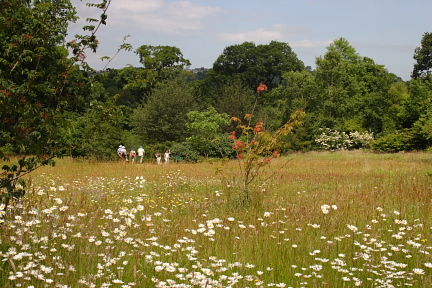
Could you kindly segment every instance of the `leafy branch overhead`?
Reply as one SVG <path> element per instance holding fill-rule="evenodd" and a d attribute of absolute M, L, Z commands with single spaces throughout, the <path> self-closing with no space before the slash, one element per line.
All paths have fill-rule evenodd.
<path fill-rule="evenodd" d="M 9 161 L 2 148 L 11 149 L 22 155 L 17 165 L 4 165 L 0 181 L 0 201 L 8 203 L 12 198 L 25 195 L 25 183 L 21 177 L 42 166 L 55 164 L 52 158 L 61 156 L 66 152 L 67 142 L 65 133 L 71 126 L 71 115 L 89 105 L 88 95 L 90 94 L 92 80 L 88 72 L 92 71 L 85 61 L 87 48 L 95 52 L 99 43 L 95 35 L 100 26 L 106 24 L 106 13 L 111 1 L 105 0 L 98 4 L 88 4 L 87 6 L 102 9 L 101 19 L 88 19 L 88 22 L 98 24 L 83 26 L 84 31 L 89 31 L 90 35 L 76 35 L 76 40 L 66 42 L 68 23 L 75 22 L 78 18 L 74 7 L 69 0 L 55 1 L 36 1 L 30 4 L 19 0 L 11 0 L 1 4 L 2 12 L 0 16 L 0 87 L 0 157 Z M 69 48 L 74 56 L 69 57 Z"/>

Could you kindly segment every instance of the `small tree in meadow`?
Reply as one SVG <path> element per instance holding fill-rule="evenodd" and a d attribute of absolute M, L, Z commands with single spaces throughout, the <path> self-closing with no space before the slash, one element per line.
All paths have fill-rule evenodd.
<path fill-rule="evenodd" d="M 244 118 L 246 125 L 237 117 L 231 117 L 231 122 L 238 123 L 237 127 L 243 132 L 238 138 L 235 131 L 230 133 L 230 138 L 233 142 L 232 148 L 235 152 L 241 178 L 241 182 L 244 200 L 247 201 L 250 197 L 251 186 L 260 178 L 263 167 L 270 164 L 272 159 L 279 156 L 279 151 L 285 144 L 280 138 L 289 134 L 297 127 L 301 126 L 305 113 L 303 110 L 299 109 L 292 114 L 288 122 L 274 132 L 265 129 L 264 123 L 259 121 L 251 125 L 253 114 L 247 114 Z M 219 174 L 232 186 L 235 179 L 230 180 L 227 173 L 224 173 L 223 169 L 218 169 Z M 267 181 L 274 173 L 261 181 Z"/>

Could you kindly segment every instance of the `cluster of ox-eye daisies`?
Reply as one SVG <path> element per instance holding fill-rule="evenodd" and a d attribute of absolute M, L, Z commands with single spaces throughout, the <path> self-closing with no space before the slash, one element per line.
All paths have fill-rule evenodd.
<path fill-rule="evenodd" d="M 192 182 L 178 172 L 165 175 L 163 184 L 157 187 L 143 177 L 115 179 L 89 178 L 59 185 L 59 181 L 45 175 L 35 193 L 21 202 L 16 202 L 4 212 L 4 205 L 0 204 L 0 223 L 2 230 L 0 246 L 1 273 L 8 271 L 6 275 L 9 285 L 16 287 L 247 287 L 306 287 L 318 283 L 330 285 L 327 281 L 331 277 L 347 286 L 390 287 L 401 285 L 422 287 L 421 282 L 431 278 L 432 264 L 429 259 L 432 247 L 426 245 L 431 231 L 421 223 L 421 219 L 399 219 L 401 212 L 391 211 L 387 216 L 381 207 L 377 207 L 378 214 L 365 225 L 346 224 L 339 230 L 344 232 L 336 236 L 324 235 L 326 222 L 298 224 L 292 231 L 285 208 L 279 207 L 251 218 L 247 217 L 227 215 L 211 218 L 206 213 L 202 213 L 191 221 L 183 221 L 176 209 L 193 208 L 195 199 L 175 192 Z M 254 238 L 263 241 L 258 255 L 245 259 L 244 255 L 254 242 Z M 324 219 L 331 213 L 338 213 L 338 206 L 325 204 L 320 206 Z M 294 258 L 260 260 L 260 255 L 273 254 L 277 256 L 282 255 Z M 302 233 L 320 249 L 310 249 L 302 240 Z M 224 192 L 218 189 L 215 197 L 221 197 Z M 225 249 L 232 252 L 219 255 Z M 286 261 L 292 262 L 287 268 Z M 276 254 L 270 249 L 278 249 Z M 340 247 L 336 253 L 334 247 Z"/>

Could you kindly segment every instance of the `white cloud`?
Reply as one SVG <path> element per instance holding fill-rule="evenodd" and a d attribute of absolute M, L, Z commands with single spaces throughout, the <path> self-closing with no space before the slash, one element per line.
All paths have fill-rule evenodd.
<path fill-rule="evenodd" d="M 188 1 L 182 1 L 170 2 L 163 0 L 124 0 L 112 2 L 111 11 L 108 15 L 108 19 L 113 25 L 129 27 L 136 27 L 141 31 L 165 33 L 168 34 L 181 34 L 193 31 L 204 30 L 207 19 L 222 12 L 221 8 L 197 5 Z"/>
<path fill-rule="evenodd" d="M 383 44 L 371 43 L 353 42 L 352 44 L 355 48 L 366 49 L 384 50 L 389 51 L 396 51 L 404 53 L 414 53 L 415 45 L 396 45 L 392 44 L 392 45 Z"/>
<path fill-rule="evenodd" d="M 217 35 L 217 39 L 221 41 L 233 42 L 237 42 L 239 43 L 247 41 L 258 42 L 256 43 L 268 42 L 272 40 L 282 41 L 286 41 L 289 37 L 301 35 L 307 33 L 307 29 L 303 27 L 294 25 L 275 24 L 267 28 L 260 28 L 256 30 L 252 31 L 243 32 L 237 33 L 231 33 L 227 32 Z"/>
<path fill-rule="evenodd" d="M 333 44 L 333 40 L 318 41 L 304 40 L 300 40 L 302 41 L 297 41 L 289 42 L 289 45 L 293 48 L 302 48 L 306 49 L 321 48 L 329 46 L 332 42 Z"/>

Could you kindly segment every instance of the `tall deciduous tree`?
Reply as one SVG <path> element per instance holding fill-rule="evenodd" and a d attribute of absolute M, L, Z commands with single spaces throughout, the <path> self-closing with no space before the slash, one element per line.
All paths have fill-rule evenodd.
<path fill-rule="evenodd" d="M 184 57 L 180 49 L 176 47 L 172 46 L 161 46 L 141 45 L 136 51 L 140 58 L 140 62 L 144 67 L 147 72 L 147 80 L 151 82 L 158 81 L 163 81 L 175 77 L 181 70 L 187 66 L 191 65 L 190 61 Z"/>
<path fill-rule="evenodd" d="M 421 47 L 417 47 L 413 57 L 416 61 L 412 74 L 413 79 L 422 78 L 432 78 L 431 74 L 432 72 L 432 33 L 426 31 L 423 35 L 421 42 Z"/>
<path fill-rule="evenodd" d="M 252 42 L 244 42 L 243 44 L 233 45 L 226 47 L 223 52 L 214 63 L 212 71 L 207 76 L 210 80 L 219 83 L 228 83 L 235 79 L 240 79 L 242 83 L 251 89 L 255 89 L 260 81 L 264 81 L 269 88 L 272 88 L 275 84 L 276 79 L 280 80 L 282 73 L 288 71 L 300 71 L 304 69 L 304 63 L 300 61 L 287 43 L 275 41 L 272 41 L 268 44 L 256 45 Z"/>
<path fill-rule="evenodd" d="M 293 112 L 301 108 L 309 112 L 316 109 L 317 105 L 317 95 L 320 93 L 314 77 L 310 72 L 305 70 L 300 72 L 292 71 L 283 73 L 283 81 L 285 84 L 278 87 L 271 91 L 270 97 L 274 99 L 280 100 L 284 103 L 283 107 L 284 109 L 282 122 L 285 123 Z"/>
<path fill-rule="evenodd" d="M 184 58 L 182 53 L 179 48 L 172 46 L 160 46 L 142 45 L 135 51 L 138 56 L 143 67 L 136 67 L 128 66 L 122 69 L 109 71 L 114 75 L 106 80 L 104 84 L 110 87 L 110 92 L 122 91 L 122 96 L 118 102 L 125 105 L 133 105 L 142 101 L 147 101 L 148 97 L 157 84 L 166 80 L 173 79 L 187 72 L 182 69 L 191 64 L 189 60 Z"/>
<path fill-rule="evenodd" d="M 242 117 L 239 115 L 244 115 L 248 113 L 252 113 L 254 109 L 254 103 L 256 102 L 256 98 L 253 92 L 238 81 L 228 85 L 225 85 L 219 89 L 219 98 L 215 102 L 214 106 L 216 110 L 220 113 L 225 113 L 232 117 Z"/>
<path fill-rule="evenodd" d="M 341 38 L 336 40 L 327 47 L 327 51 L 324 55 L 316 59 L 316 63 L 317 67 L 315 72 L 317 83 L 322 90 L 319 101 L 324 123 L 323 127 L 333 128 L 336 125 L 343 126 L 344 121 L 350 119 L 353 115 L 354 110 L 355 96 L 359 94 L 360 90 L 356 77 L 360 61 L 360 57 L 355 50 L 346 39 Z"/>
<path fill-rule="evenodd" d="M 174 68 L 184 68 L 184 66 L 191 65 L 190 61 L 184 58 L 179 48 L 172 46 L 161 46 L 141 45 L 136 51 L 140 58 L 140 63 L 142 63 L 145 69 L 152 69 L 158 71 L 165 69 Z"/>
<path fill-rule="evenodd" d="M 225 113 L 219 113 L 211 106 L 206 109 L 207 110 L 201 112 L 197 111 L 192 111 L 187 114 L 189 121 L 186 125 L 193 135 L 189 137 L 188 136 L 187 141 L 191 142 L 195 148 L 199 151 L 204 153 L 204 155 L 208 155 L 211 147 L 212 142 L 217 138 L 222 136 L 223 131 L 222 129 L 228 126 L 230 117 Z"/>
<path fill-rule="evenodd" d="M 170 141 L 181 141 L 186 139 L 190 134 L 185 127 L 188 121 L 187 112 L 198 109 L 195 99 L 190 88 L 187 84 L 185 78 L 179 78 L 172 80 L 168 80 L 158 85 L 145 103 L 134 111 L 133 120 L 138 134 L 143 136 L 147 143 L 154 143 Z"/>
<path fill-rule="evenodd" d="M 389 111 L 389 107 L 395 104 L 394 99 L 388 93 L 392 84 L 394 84 L 396 80 L 396 75 L 387 72 L 383 65 L 378 65 L 371 59 L 367 57 L 363 57 L 360 62 L 357 78 L 360 86 L 360 94 L 358 98 L 358 103 L 355 115 L 347 126 L 349 131 L 363 130 L 372 131 L 377 135 L 382 132 L 384 123 L 383 116 Z"/>

